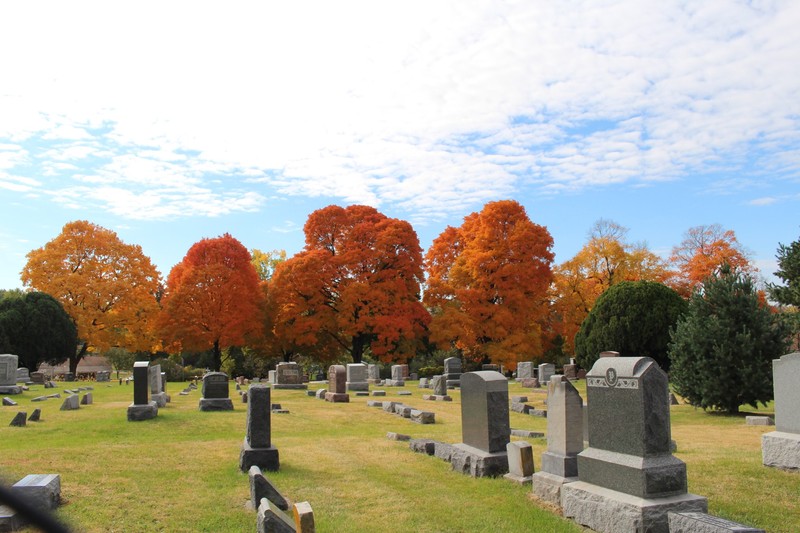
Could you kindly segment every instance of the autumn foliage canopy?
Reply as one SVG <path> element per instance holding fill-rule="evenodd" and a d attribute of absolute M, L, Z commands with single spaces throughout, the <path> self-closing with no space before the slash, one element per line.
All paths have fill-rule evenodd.
<path fill-rule="evenodd" d="M 432 312 L 431 339 L 443 349 L 456 348 L 475 361 L 490 361 L 514 366 L 517 361 L 529 360 L 542 350 L 544 324 L 548 315 L 548 289 L 552 281 L 551 265 L 553 240 L 547 229 L 530 221 L 523 207 L 515 201 L 508 200 L 488 203 L 481 212 L 468 215 L 460 228 L 449 227 L 435 239 L 426 256 L 428 275 L 424 301 Z"/>
<path fill-rule="evenodd" d="M 159 319 L 160 330 L 164 340 L 188 350 L 213 350 L 215 371 L 220 369 L 222 348 L 245 345 L 247 335 L 259 335 L 262 326 L 261 305 L 262 295 L 257 274 L 248 251 L 239 241 L 227 233 L 220 237 L 200 240 L 191 247 L 182 261 L 171 270 L 162 302 L 162 312 Z"/>

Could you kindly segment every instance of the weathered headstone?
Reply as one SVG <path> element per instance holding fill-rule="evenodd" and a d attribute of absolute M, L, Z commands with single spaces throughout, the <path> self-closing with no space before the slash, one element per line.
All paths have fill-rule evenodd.
<path fill-rule="evenodd" d="M 36 422 L 40 421 L 41 417 L 41 409 L 37 408 L 38 409 L 34 409 L 34 410 L 28 418 L 28 421 L 35 422 Z"/>
<path fill-rule="evenodd" d="M 313 510 L 309 502 L 298 502 L 293 505 L 293 514 L 296 531 L 298 533 L 315 533 L 315 524 Z"/>
<path fill-rule="evenodd" d="M 503 475 L 508 472 L 508 460 L 506 446 L 510 440 L 510 430 L 508 396 L 508 381 L 501 373 L 492 371 L 478 371 L 461 374 L 462 406 L 461 404 L 463 442 L 453 445 L 453 454 L 451 459 L 452 469 L 478 477 Z"/>
<path fill-rule="evenodd" d="M 545 384 L 549 381 L 551 376 L 555 374 L 555 365 L 551 363 L 543 363 L 538 366 L 538 379 L 541 384 Z"/>
<path fill-rule="evenodd" d="M 110 372 L 108 371 L 98 371 L 96 374 L 96 381 L 99 382 L 106 382 L 110 381 Z"/>
<path fill-rule="evenodd" d="M 773 361 L 773 378 L 775 421 L 776 430 L 762 435 L 762 461 L 764 465 L 792 471 L 800 470 L 800 386 L 800 352 L 795 352 L 783 356 L 779 359 Z"/>
<path fill-rule="evenodd" d="M 151 365 L 148 369 L 148 379 L 151 401 L 154 401 L 159 408 L 165 407 L 167 402 L 166 394 L 163 389 L 163 383 L 161 374 L 161 367 L 159 363 L 155 365 Z"/>
<path fill-rule="evenodd" d="M 561 502 L 564 515 L 594 530 L 604 532 L 633 531 L 638 530 L 665 533 L 669 532 L 667 512 L 707 512 L 707 499 L 687 493 L 686 465 L 670 452 L 670 417 L 667 392 L 668 388 L 667 376 L 652 359 L 645 357 L 605 357 L 597 360 L 587 376 L 588 431 L 589 447 L 578 454 L 578 482 L 563 484 Z"/>
<path fill-rule="evenodd" d="M 400 387 L 405 386 L 405 380 L 407 376 L 408 370 L 408 365 L 391 365 L 391 379 L 386 381 L 386 386 L 396 386 Z"/>
<path fill-rule="evenodd" d="M 431 378 L 431 384 L 434 396 L 443 396 L 447 395 L 447 384 L 444 376 L 438 375 Z"/>
<path fill-rule="evenodd" d="M 5 406 L 17 406 L 18 404 L 17 402 L 8 397 L 4 397 L 2 400 L 2 405 Z"/>
<path fill-rule="evenodd" d="M 448 387 L 460 387 L 460 379 L 462 371 L 462 366 L 461 359 L 457 357 L 449 357 L 444 360 L 444 377 Z"/>
<path fill-rule="evenodd" d="M 268 373 L 268 382 L 273 385 L 276 383 L 277 379 L 277 371 L 275 370 L 269 370 Z"/>
<path fill-rule="evenodd" d="M 227 374 L 220 372 L 209 372 L 203 376 L 203 381 L 201 391 L 203 397 L 199 400 L 199 410 L 206 411 L 234 410 L 233 403 L 229 396 L 229 382 Z"/>
<path fill-rule="evenodd" d="M 266 470 L 277 471 L 279 467 L 279 452 L 271 443 L 271 391 L 269 386 L 260 384 L 252 384 L 248 391 L 246 434 L 240 453 L 240 470 L 247 471 L 254 465 Z"/>
<path fill-rule="evenodd" d="M 346 392 L 346 368 L 342 365 L 330 365 L 328 372 L 328 390 L 325 394 L 325 400 L 330 402 L 341 403 L 349 402 L 349 396 Z"/>
<path fill-rule="evenodd" d="M 43 372 L 35 371 L 30 374 L 30 378 L 32 383 L 37 384 L 44 384 L 45 382 L 45 376 Z"/>
<path fill-rule="evenodd" d="M 64 411 L 69 410 L 75 410 L 79 409 L 80 405 L 80 399 L 78 394 L 69 394 L 64 400 L 60 408 L 60 410 Z"/>
<path fill-rule="evenodd" d="M 277 507 L 276 505 L 266 498 L 262 498 L 257 508 L 257 533 L 296 533 L 293 519 Z"/>
<path fill-rule="evenodd" d="M 93 402 L 93 397 L 91 392 L 87 392 L 81 397 L 80 401 L 80 405 L 91 405 Z"/>
<path fill-rule="evenodd" d="M 26 476 L 12 486 L 12 491 L 21 497 L 34 508 L 40 511 L 51 511 L 59 505 L 61 498 L 60 475 L 56 474 L 31 474 Z"/>
<path fill-rule="evenodd" d="M 557 506 L 561 506 L 561 489 L 563 484 L 578 481 L 578 473 L 577 456 L 584 448 L 583 433 L 583 402 L 579 393 L 571 383 L 561 375 L 553 375 L 548 383 L 547 450 L 543 453 L 540 471 L 533 475 L 533 492 L 539 498 Z"/>
<path fill-rule="evenodd" d="M 533 362 L 518 362 L 517 365 L 517 371 L 516 378 L 518 381 L 524 379 L 528 379 L 533 377 Z"/>
<path fill-rule="evenodd" d="M 577 364 L 565 364 L 563 368 L 563 374 L 566 379 L 573 380 L 577 379 Z"/>
<path fill-rule="evenodd" d="M 256 502 L 260 502 L 262 498 L 266 498 L 283 511 L 286 511 L 290 508 L 288 502 L 275 486 L 264 476 L 261 469 L 258 466 L 254 465 L 248 469 L 248 474 L 250 482 L 250 490 L 252 506 L 256 507 Z"/>
<path fill-rule="evenodd" d="M 381 382 L 380 375 L 380 367 L 376 364 L 369 364 L 367 370 L 367 379 L 368 383 L 373 384 L 378 384 Z"/>
<path fill-rule="evenodd" d="M 74 382 L 75 380 L 75 374 L 72 372 L 70 372 L 69 371 L 64 373 L 64 381 L 67 382 Z"/>
<path fill-rule="evenodd" d="M 18 360 L 18 356 L 13 354 L 0 354 L 0 394 L 22 394 L 22 388 L 17 385 L 16 375 Z"/>
<path fill-rule="evenodd" d="M 303 383 L 303 376 L 299 365 L 295 362 L 281 362 L 276 365 L 275 374 L 275 380 L 272 388 L 277 389 L 288 389 L 305 390 L 309 387 Z"/>
<path fill-rule="evenodd" d="M 532 447 L 530 443 L 523 441 L 514 441 L 508 443 L 506 447 L 508 457 L 509 471 L 504 477 L 520 484 L 526 484 L 531 482 L 534 471 L 534 465 Z"/>
<path fill-rule="evenodd" d="M 9 425 L 11 426 L 22 427 L 26 426 L 27 414 L 28 413 L 20 411 L 15 416 L 12 420 Z"/>
<path fill-rule="evenodd" d="M 16 369 L 16 383 L 26 383 L 30 382 L 30 376 L 29 369 L 24 367 L 20 367 Z"/>
<path fill-rule="evenodd" d="M 348 364 L 346 368 L 346 391 L 369 391 L 368 374 L 368 366 L 362 363 L 357 364 Z"/>

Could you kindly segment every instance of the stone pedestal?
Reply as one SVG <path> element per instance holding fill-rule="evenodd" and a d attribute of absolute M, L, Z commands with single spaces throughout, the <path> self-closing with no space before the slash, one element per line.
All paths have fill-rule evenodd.
<path fill-rule="evenodd" d="M 12 491 L 23 498 L 31 505 L 38 510 L 43 511 L 52 511 L 59 505 L 61 492 L 60 479 L 60 475 L 56 474 L 32 474 L 26 476 L 12 486 Z"/>
<path fill-rule="evenodd" d="M 21 394 L 23 391 L 21 386 L 13 385 L 8 385 L 6 386 L 0 386 L 0 394 L 10 394 L 12 395 Z"/>
<path fill-rule="evenodd" d="M 156 417 L 158 413 L 158 408 L 155 402 L 150 402 L 147 404 L 132 404 L 128 407 L 127 414 L 127 421 L 139 421 L 151 419 Z"/>
<path fill-rule="evenodd" d="M 166 407 L 168 397 L 166 393 L 160 392 L 162 393 L 156 393 L 150 395 L 151 401 L 157 402 L 156 403 L 159 408 Z"/>
<path fill-rule="evenodd" d="M 280 466 L 278 449 L 273 446 L 266 448 L 254 448 L 249 444 L 245 437 L 240 453 L 239 463 L 241 471 L 247 471 L 253 466 L 258 466 L 261 470 L 278 471 Z"/>
<path fill-rule="evenodd" d="M 204 411 L 217 411 L 234 410 L 233 401 L 229 398 L 202 398 L 199 402 L 199 410 Z"/>
<path fill-rule="evenodd" d="M 344 393 L 325 392 L 325 400 L 329 402 L 338 403 L 349 403 L 349 394 Z"/>
<path fill-rule="evenodd" d="M 762 461 L 764 465 L 792 471 L 800 470 L 800 434 L 777 431 L 773 431 L 762 435 Z"/>
<path fill-rule="evenodd" d="M 506 451 L 498 452 L 487 452 L 463 443 L 452 444 L 450 460 L 453 470 L 475 477 L 496 477 L 509 473 L 508 456 Z"/>
<path fill-rule="evenodd" d="M 533 494 L 538 498 L 551 504 L 560 507 L 561 505 L 561 493 L 562 489 L 566 484 L 578 481 L 578 477 L 564 477 L 540 470 L 532 475 Z"/>
<path fill-rule="evenodd" d="M 668 512 L 707 512 L 707 499 L 693 494 L 682 494 L 665 498 L 647 499 L 616 491 L 581 481 L 563 485 L 561 490 L 562 496 L 561 503 L 564 515 L 596 531 L 606 533 L 634 532 L 669 533 Z"/>
<path fill-rule="evenodd" d="M 668 512 L 669 530 L 670 533 L 766 533 L 764 529 L 754 528 L 728 520 L 698 512 Z"/>

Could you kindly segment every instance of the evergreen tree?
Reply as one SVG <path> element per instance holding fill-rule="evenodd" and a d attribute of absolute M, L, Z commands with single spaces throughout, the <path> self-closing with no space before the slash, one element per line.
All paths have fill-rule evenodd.
<path fill-rule="evenodd" d="M 672 363 L 670 377 L 678 393 L 687 398 L 692 405 L 732 413 L 738 412 L 740 405 L 746 404 L 754 407 L 773 399 L 772 374 L 772 361 L 784 354 L 787 347 L 787 329 L 785 323 L 765 305 L 760 302 L 751 276 L 733 270 L 726 264 L 718 272 L 707 278 L 699 289 L 694 292 L 689 302 L 688 312 L 681 318 L 671 336 L 669 355 Z"/>
<path fill-rule="evenodd" d="M 800 306 L 800 238 L 787 246 L 779 243 L 777 256 L 779 268 L 774 274 L 783 281 L 785 285 L 769 284 L 768 290 L 771 297 L 777 302 L 784 305 Z"/>
<path fill-rule="evenodd" d="M 666 372 L 669 368 L 669 360 L 667 356 L 670 328 L 674 326 L 679 318 L 686 310 L 687 304 L 676 291 L 660 283 L 648 281 L 625 281 L 612 286 L 599 297 L 575 337 L 575 347 L 578 363 L 585 368 L 590 368 L 598 358 L 600 352 L 610 350 L 619 352 L 621 356 L 645 356 L 654 359 Z"/>

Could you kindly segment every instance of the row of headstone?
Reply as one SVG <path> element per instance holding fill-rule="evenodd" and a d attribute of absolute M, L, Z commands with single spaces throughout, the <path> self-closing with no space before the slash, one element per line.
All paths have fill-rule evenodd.
<path fill-rule="evenodd" d="M 16 414 L 9 425 L 12 426 L 22 427 L 26 426 L 26 422 L 37 422 L 41 421 L 41 409 L 37 408 L 32 411 L 29 417 L 26 411 L 21 411 Z"/>
<path fill-rule="evenodd" d="M 404 404 L 400 402 L 390 401 L 369 401 L 366 405 L 373 407 L 380 407 L 386 412 L 394 414 L 420 424 L 435 424 L 435 413 L 428 411 L 424 411 Z"/>

